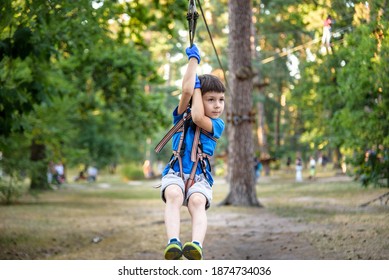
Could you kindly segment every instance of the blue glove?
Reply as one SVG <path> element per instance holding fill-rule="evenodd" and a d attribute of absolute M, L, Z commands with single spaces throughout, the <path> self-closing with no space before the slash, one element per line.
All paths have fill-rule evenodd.
<path fill-rule="evenodd" d="M 196 89 L 197 88 L 201 88 L 201 84 L 197 74 L 196 73 L 195 84 L 194 88 Z"/>
<path fill-rule="evenodd" d="M 192 47 L 190 47 L 186 48 L 186 53 L 188 57 L 188 60 L 193 57 L 197 58 L 199 64 L 201 60 L 200 53 L 200 52 L 195 44 L 193 44 Z"/>

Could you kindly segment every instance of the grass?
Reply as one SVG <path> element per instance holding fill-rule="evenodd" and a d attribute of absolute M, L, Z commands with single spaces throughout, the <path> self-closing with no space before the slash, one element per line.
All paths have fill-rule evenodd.
<path fill-rule="evenodd" d="M 305 233 L 305 237 L 321 252 L 320 258 L 357 259 L 389 259 L 389 205 L 382 205 L 378 202 L 373 203 L 366 207 L 360 207 L 360 205 L 377 197 L 387 191 L 388 189 L 362 188 L 359 183 L 351 181 L 338 181 L 328 181 L 324 179 L 296 184 L 290 178 L 261 184 L 258 188 L 258 196 L 269 210 L 280 216 L 292 218 L 302 223 L 311 224 L 311 230 Z"/>
<path fill-rule="evenodd" d="M 25 196 L 17 205 L 0 205 L 0 259 L 155 259 L 154 251 L 163 251 L 163 245 L 159 248 L 152 248 L 145 240 L 153 239 L 155 244 L 165 244 L 165 231 L 163 221 L 163 209 L 160 198 L 160 190 L 153 188 L 159 181 L 144 181 L 124 182 L 118 177 L 101 176 L 97 183 L 72 183 L 62 189 L 42 193 L 37 196 Z M 308 181 L 298 184 L 294 183 L 293 174 L 274 173 L 269 177 L 262 177 L 257 187 L 258 198 L 268 212 L 308 226 L 301 236 L 319 251 L 318 259 L 389 259 L 389 206 L 376 202 L 364 208 L 358 206 L 388 191 L 384 189 L 362 188 L 358 183 L 334 177 L 330 180 L 323 176 L 315 181 Z M 228 187 L 222 178 L 218 178 L 214 192 L 215 204 L 227 195 Z M 245 207 L 214 207 L 212 211 L 218 215 L 229 212 L 251 214 Z M 134 242 L 143 250 L 132 251 L 128 246 Z M 187 216 L 182 217 L 187 220 Z"/>
<path fill-rule="evenodd" d="M 109 180 L 103 177 L 96 183 L 83 183 L 71 184 L 55 191 L 42 193 L 36 196 L 26 196 L 14 205 L 0 205 L 0 259 L 48 259 L 65 258 L 78 252 L 82 255 L 85 250 L 90 249 L 90 245 L 95 240 L 108 237 L 114 233 L 124 234 L 125 238 L 129 238 L 126 234 L 127 229 L 135 224 L 137 220 L 147 214 L 143 212 L 137 214 L 137 207 L 159 203 L 159 190 L 155 190 L 146 181 L 146 186 L 140 182 L 132 185 L 122 182 L 115 177 Z M 98 254 L 91 251 L 86 258 L 94 259 Z M 116 256 L 106 256 L 111 259 Z"/>

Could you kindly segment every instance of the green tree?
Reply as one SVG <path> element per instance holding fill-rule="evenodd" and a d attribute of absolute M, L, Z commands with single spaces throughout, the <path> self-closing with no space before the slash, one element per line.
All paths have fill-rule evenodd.
<path fill-rule="evenodd" d="M 364 185 L 374 184 L 389 187 L 389 165 L 388 158 L 389 128 L 388 115 L 389 103 L 384 94 L 389 91 L 389 80 L 386 74 L 389 68 L 388 56 L 389 50 L 388 30 L 389 24 L 387 19 L 380 15 L 383 10 L 378 8 L 376 13 L 372 13 L 372 20 L 367 24 L 359 26 L 346 40 L 345 48 L 341 53 L 344 57 L 342 69 L 337 77 L 339 85 L 339 93 L 345 102 L 343 108 L 334 116 L 332 124 L 339 130 L 347 131 L 346 140 L 343 146 L 348 152 L 348 157 L 353 158 L 352 162 L 356 168 L 355 172 Z"/>
<path fill-rule="evenodd" d="M 388 126 L 387 117 L 388 104 L 383 93 L 387 91 L 388 81 L 384 71 L 388 69 L 388 62 L 383 58 L 387 57 L 387 31 L 388 22 L 383 15 L 383 6 L 371 5 L 369 14 L 359 12 L 363 7 L 367 10 L 365 5 L 355 7 L 354 17 L 349 17 L 353 22 L 354 28 L 348 30 L 343 39 L 338 43 L 334 43 L 332 55 L 318 56 L 317 60 L 305 64 L 302 73 L 302 77 L 293 91 L 293 101 L 299 110 L 304 131 L 301 139 L 319 149 L 328 148 L 335 150 L 339 166 L 343 157 L 350 158 L 349 162 L 356 168 L 355 173 L 365 185 L 372 183 L 376 185 L 387 185 L 388 164 L 387 159 Z M 371 158 L 364 156 L 367 151 L 372 154 Z"/>
<path fill-rule="evenodd" d="M 116 161 L 120 157 L 133 158 L 135 153 L 126 152 L 132 150 L 139 154 L 140 147 L 136 144 L 142 136 L 154 133 L 165 123 L 165 110 L 159 106 L 163 100 L 160 91 L 155 91 L 152 85 L 162 83 L 155 69 L 164 60 L 154 63 L 149 59 L 155 55 L 146 38 L 172 37 L 176 32 L 174 16 L 178 7 L 183 7 L 184 1 L 167 1 L 161 5 L 158 1 L 139 1 L 122 3 L 79 1 L 75 2 L 53 1 L 2 1 L 0 9 L 5 16 L 0 19 L 0 64 L 1 128 L 0 147 L 5 159 L 19 157 L 19 162 L 31 160 L 30 169 L 32 188 L 47 188 L 45 177 L 47 163 L 50 158 L 63 160 L 67 163 L 74 163 L 79 160 L 88 161 L 95 161 L 102 167 L 110 161 Z M 21 141 L 29 141 L 31 145 L 19 145 L 25 149 L 24 153 L 18 153 L 7 144 L 11 141 Z M 154 9 L 157 13 L 149 13 L 150 9 Z"/>

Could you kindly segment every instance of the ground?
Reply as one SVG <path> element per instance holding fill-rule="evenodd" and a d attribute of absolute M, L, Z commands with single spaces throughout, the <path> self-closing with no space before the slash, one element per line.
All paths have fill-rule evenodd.
<path fill-rule="evenodd" d="M 207 237 L 207 257 L 211 259 L 237 259 L 242 260 L 273 259 L 277 260 L 286 259 L 316 259 L 318 255 L 317 251 L 307 240 L 302 233 L 308 229 L 307 225 L 298 224 L 289 219 L 280 217 L 270 213 L 265 209 L 261 209 L 247 209 L 238 214 L 216 214 L 210 215 L 210 226 Z"/>
<path fill-rule="evenodd" d="M 359 205 L 384 191 L 377 189 L 365 190 L 354 184 L 349 177 L 332 177 L 319 178 L 314 182 L 297 185 L 291 180 L 282 184 L 272 177 L 259 179 L 259 198 L 264 207 L 235 207 L 218 205 L 228 193 L 228 186 L 223 178 L 217 178 L 215 184 L 214 203 L 208 211 L 208 229 L 204 245 L 204 254 L 206 259 L 226 260 L 260 260 L 361 259 L 389 259 L 389 247 L 388 206 L 376 204 L 362 209 Z M 159 184 L 158 180 L 128 182 L 116 188 L 109 183 L 98 182 L 94 185 L 72 183 L 63 188 L 12 206 L 0 206 L 0 259 L 109 259 L 158 260 L 163 258 L 163 251 L 167 241 L 163 219 L 164 204 L 159 198 L 159 190 L 151 187 Z M 182 208 L 182 242 L 190 241 L 190 218 L 186 208 Z"/>

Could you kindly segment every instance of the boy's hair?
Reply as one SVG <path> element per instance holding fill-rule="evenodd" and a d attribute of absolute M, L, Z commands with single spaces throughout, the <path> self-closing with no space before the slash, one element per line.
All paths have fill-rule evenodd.
<path fill-rule="evenodd" d="M 203 95 L 208 92 L 215 92 L 224 93 L 225 91 L 225 87 L 218 77 L 210 74 L 203 74 L 205 75 L 200 75 L 199 78 L 201 86 L 202 95 Z"/>

